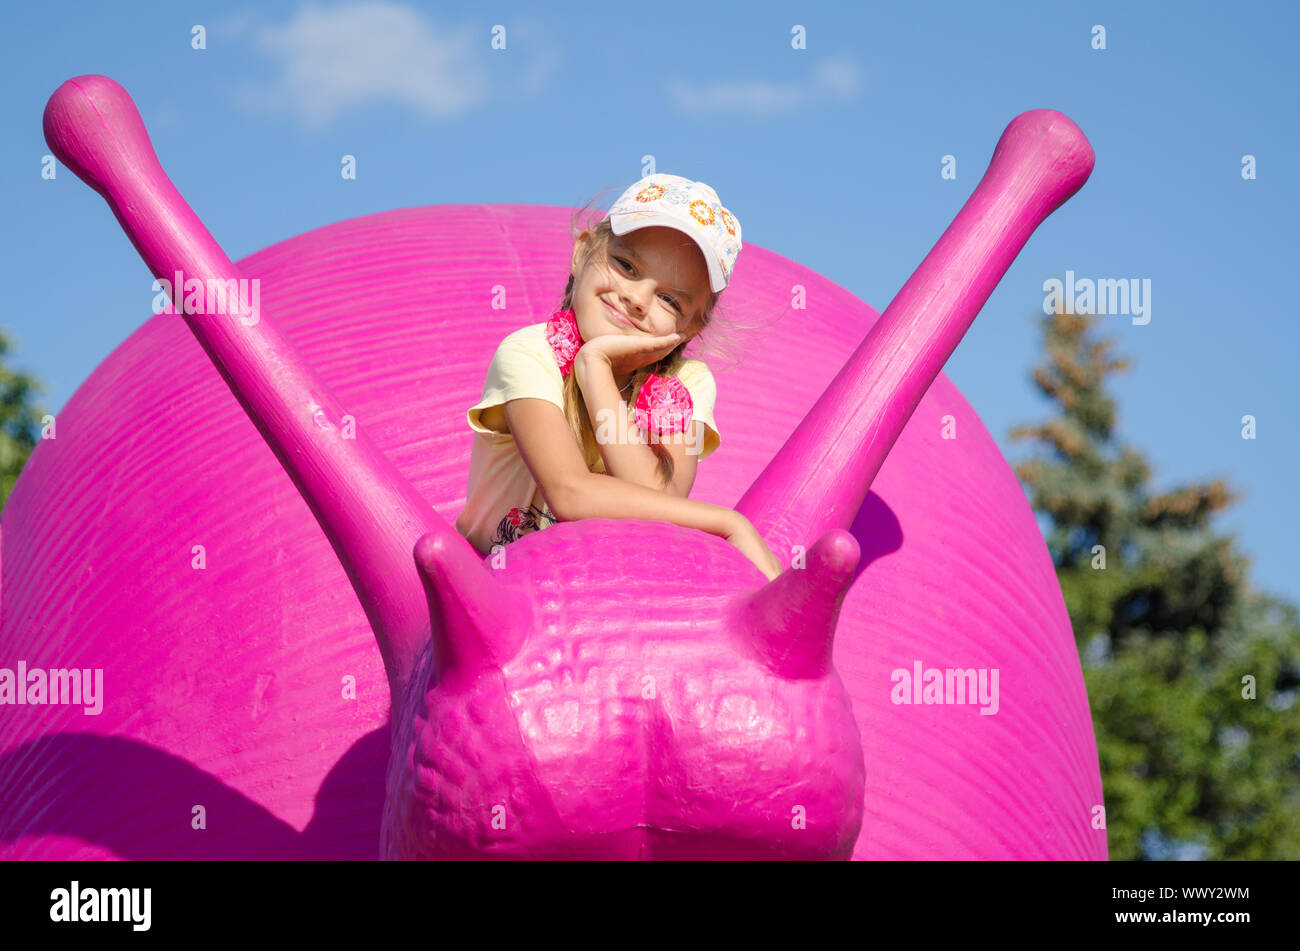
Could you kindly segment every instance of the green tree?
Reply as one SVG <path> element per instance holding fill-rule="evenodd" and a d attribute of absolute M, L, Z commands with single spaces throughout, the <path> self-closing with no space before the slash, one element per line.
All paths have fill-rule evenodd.
<path fill-rule="evenodd" d="M 1033 369 L 1033 381 L 1060 411 L 1046 423 L 1016 427 L 1009 438 L 1037 441 L 1036 454 L 1014 466 L 1035 510 L 1048 521 L 1047 539 L 1079 648 L 1097 736 L 1111 859 L 1300 859 L 1300 714 L 1295 707 L 1300 676 L 1300 618 L 1295 607 L 1249 586 L 1249 561 L 1209 521 L 1238 498 L 1221 478 L 1154 494 L 1148 486 L 1151 471 L 1139 449 L 1116 444 L 1114 401 L 1103 388 L 1108 374 L 1127 368 L 1130 361 L 1111 357 L 1112 340 L 1095 339 L 1097 317 L 1058 314 L 1041 319 L 1048 362 Z"/>
<path fill-rule="evenodd" d="M 34 449 L 40 433 L 40 420 L 44 414 L 33 405 L 33 398 L 42 388 L 35 378 L 9 368 L 7 359 L 10 349 L 10 342 L 0 330 L 0 509 L 5 504 L 24 465 Z"/>

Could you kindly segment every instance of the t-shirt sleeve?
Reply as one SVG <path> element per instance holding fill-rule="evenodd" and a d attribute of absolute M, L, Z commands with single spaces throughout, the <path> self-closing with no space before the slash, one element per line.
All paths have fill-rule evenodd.
<path fill-rule="evenodd" d="M 675 374 L 690 393 L 693 407 L 692 419 L 703 423 L 706 427 L 703 445 L 698 459 L 705 459 L 720 447 L 720 436 L 714 417 L 717 390 L 715 380 L 707 365 L 702 361 L 695 359 L 687 359 Z"/>
<path fill-rule="evenodd" d="M 563 410 L 563 378 L 545 337 L 533 332 L 534 328 L 523 328 L 506 337 L 499 345 L 488 368 L 481 400 L 467 410 L 467 422 L 474 431 L 491 435 L 506 435 L 483 424 L 481 414 L 486 409 L 519 398 L 538 398 L 547 400 Z"/>

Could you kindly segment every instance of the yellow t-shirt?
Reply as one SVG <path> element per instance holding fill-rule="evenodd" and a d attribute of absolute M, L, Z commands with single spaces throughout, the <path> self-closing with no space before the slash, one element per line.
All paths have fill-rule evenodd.
<path fill-rule="evenodd" d="M 500 342 L 488 369 L 481 401 L 467 410 L 467 422 L 474 433 L 465 506 L 456 520 L 456 528 L 485 557 L 496 544 L 507 544 L 523 534 L 547 527 L 556 521 L 516 446 L 513 435 L 488 428 L 480 419 L 484 409 L 519 398 L 542 398 L 563 409 L 563 378 L 546 334 L 546 321 L 514 330 Z M 694 419 L 706 424 L 704 439 L 698 458 L 703 460 L 721 445 L 714 417 L 716 383 L 705 362 L 690 358 L 682 362 L 674 374 L 690 392 Z M 604 472 L 603 460 L 598 461 L 592 471 Z"/>

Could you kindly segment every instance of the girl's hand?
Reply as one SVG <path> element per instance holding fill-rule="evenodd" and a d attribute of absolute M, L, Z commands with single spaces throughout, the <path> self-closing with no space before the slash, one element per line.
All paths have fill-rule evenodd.
<path fill-rule="evenodd" d="M 610 366 L 615 375 L 629 374 L 642 367 L 650 365 L 665 357 L 685 339 L 681 334 L 674 334 L 655 336 L 612 333 L 595 337 L 583 344 L 574 360 L 602 360 Z"/>
<path fill-rule="evenodd" d="M 764 540 L 749 520 L 744 516 L 737 512 L 731 530 L 724 536 L 727 542 L 735 547 L 755 564 L 763 573 L 769 582 L 782 574 L 783 568 Z"/>

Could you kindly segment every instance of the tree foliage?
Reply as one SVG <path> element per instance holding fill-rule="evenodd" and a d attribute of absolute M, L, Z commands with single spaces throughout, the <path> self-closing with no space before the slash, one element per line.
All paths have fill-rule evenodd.
<path fill-rule="evenodd" d="M 1042 319 L 1048 362 L 1033 369 L 1033 380 L 1060 412 L 1047 422 L 1013 428 L 1011 439 L 1035 441 L 1035 454 L 1014 467 L 1036 511 L 1049 522 L 1047 538 L 1079 648 L 1097 736 L 1111 858 L 1300 859 L 1300 711 L 1296 704 L 1300 673 L 1300 619 L 1294 606 L 1249 586 L 1249 560 L 1236 550 L 1235 540 L 1214 530 L 1211 519 L 1239 498 L 1222 478 L 1157 492 L 1150 487 L 1151 468 L 1138 448 L 1118 444 L 1115 434 L 1116 406 L 1104 387 L 1109 374 L 1128 368 L 1129 360 L 1111 357 L 1112 340 L 1095 340 L 1097 317 L 1059 314 Z"/>
<path fill-rule="evenodd" d="M 8 358 L 11 343 L 0 330 L 0 509 L 8 498 L 23 467 L 34 449 L 40 433 L 40 421 L 44 414 L 35 407 L 34 399 L 41 386 L 35 378 L 10 368 Z"/>

